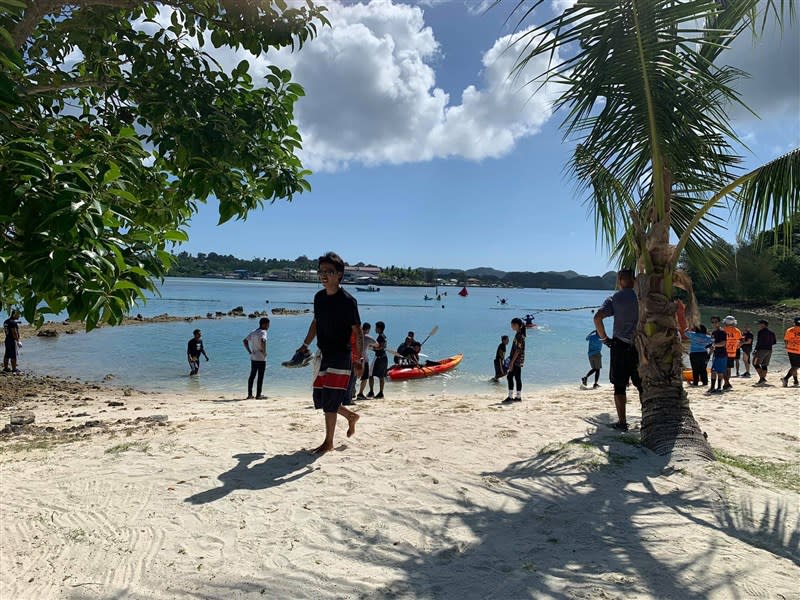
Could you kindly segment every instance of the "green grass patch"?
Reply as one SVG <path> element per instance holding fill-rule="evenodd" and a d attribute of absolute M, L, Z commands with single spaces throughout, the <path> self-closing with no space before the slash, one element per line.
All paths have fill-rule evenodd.
<path fill-rule="evenodd" d="M 787 306 L 791 308 L 800 309 L 800 298 L 791 298 L 782 300 L 777 304 Z"/>
<path fill-rule="evenodd" d="M 147 452 L 149 448 L 149 444 L 145 442 L 138 442 L 132 441 L 130 442 L 124 442 L 111 447 L 105 450 L 105 454 L 118 455 L 130 451 L 134 451 Z"/>
<path fill-rule="evenodd" d="M 756 457 L 730 454 L 720 450 L 715 450 L 714 454 L 719 463 L 739 469 L 758 479 L 785 489 L 800 492 L 800 465 L 796 463 L 772 462 Z"/>

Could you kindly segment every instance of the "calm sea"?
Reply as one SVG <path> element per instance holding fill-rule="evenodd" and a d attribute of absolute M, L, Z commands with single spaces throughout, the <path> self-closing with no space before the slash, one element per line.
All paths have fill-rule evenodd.
<path fill-rule="evenodd" d="M 448 294 L 439 302 L 423 300 L 426 294 L 433 295 L 433 288 L 383 287 L 379 293 L 366 293 L 347 288 L 358 299 L 362 321 L 384 321 L 391 349 L 401 343 L 408 329 L 416 332 L 417 339 L 423 339 L 435 325 L 440 329 L 424 346 L 423 352 L 433 359 L 464 353 L 464 361 L 452 373 L 423 380 L 398 383 L 387 382 L 387 392 L 397 389 L 426 393 L 491 391 L 492 359 L 501 334 L 511 334 L 510 319 L 533 312 L 540 327 L 529 331 L 523 379 L 528 388 L 578 382 L 588 368 L 585 337 L 592 328 L 592 309 L 564 310 L 579 307 L 597 307 L 609 295 L 609 291 L 471 288 L 467 298 L 457 296 L 458 287 L 439 288 Z M 36 338 L 25 341 L 20 367 L 40 372 L 97 381 L 110 374 L 115 384 L 132 386 L 145 390 L 232 394 L 245 392 L 250 360 L 241 341 L 257 324 L 257 320 L 242 317 L 107 328 L 56 338 Z M 161 288 L 161 293 L 133 311 L 149 317 L 160 314 L 194 316 L 243 306 L 246 312 L 281 307 L 297 309 L 309 308 L 319 285 L 253 281 L 169 278 Z M 270 317 L 266 393 L 302 393 L 310 387 L 310 369 L 285 369 L 279 363 L 289 359 L 307 331 L 311 315 Z M 186 344 L 195 328 L 201 328 L 210 363 L 203 360 L 199 377 L 187 377 Z M 607 382 L 608 353 L 604 349 L 604 370 L 601 383 Z M 499 304 L 499 297 L 507 298 L 507 306 Z M 782 339 L 782 329 L 776 329 Z"/>

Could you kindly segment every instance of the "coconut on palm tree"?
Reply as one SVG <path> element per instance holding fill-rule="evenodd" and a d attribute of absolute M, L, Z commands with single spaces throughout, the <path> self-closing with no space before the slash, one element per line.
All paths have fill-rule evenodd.
<path fill-rule="evenodd" d="M 712 210 L 726 202 L 744 234 L 790 224 L 790 217 L 800 212 L 800 148 L 746 173 L 735 147 L 742 146 L 732 126 L 731 107 L 743 104 L 733 85 L 746 74 L 721 60 L 732 43 L 739 35 L 759 35 L 767 18 L 795 19 L 795 3 L 791 0 L 580 0 L 539 27 L 522 31 L 515 42 L 520 51 L 518 75 L 534 57 L 549 56 L 549 69 L 531 84 L 555 83 L 562 87 L 555 107 L 566 114 L 562 124 L 566 137 L 578 141 L 569 167 L 588 196 L 601 239 L 623 264 L 636 265 L 639 320 L 636 338 L 643 384 L 641 437 L 643 445 L 661 454 L 690 455 L 712 458 L 712 452 L 693 416 L 681 381 L 682 349 L 676 323 L 675 287 L 687 291 L 689 324 L 699 319 L 690 278 L 677 267 L 684 251 L 693 265 L 712 275 L 720 263 L 712 248 L 719 219 Z M 544 0 L 517 5 L 522 27 Z"/>

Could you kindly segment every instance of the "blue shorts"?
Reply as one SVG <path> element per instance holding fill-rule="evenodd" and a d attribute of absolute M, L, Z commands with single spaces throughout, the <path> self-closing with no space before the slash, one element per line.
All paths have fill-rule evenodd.
<path fill-rule="evenodd" d="M 723 375 L 727 373 L 728 363 L 728 359 L 726 355 L 722 357 L 714 357 L 711 368 L 712 373 L 720 374 Z"/>

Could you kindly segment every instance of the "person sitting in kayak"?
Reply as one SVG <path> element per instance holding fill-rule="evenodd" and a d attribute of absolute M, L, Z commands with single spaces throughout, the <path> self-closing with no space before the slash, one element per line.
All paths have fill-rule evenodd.
<path fill-rule="evenodd" d="M 524 318 L 525 324 L 527 328 L 531 328 L 535 326 L 534 321 L 535 317 L 534 316 L 530 314 L 526 314 Z"/>
<path fill-rule="evenodd" d="M 414 342 L 414 335 L 415 335 L 413 331 L 409 331 L 405 340 L 405 341 L 398 346 L 394 360 L 395 364 L 400 364 L 412 351 L 411 346 Z"/>
<path fill-rule="evenodd" d="M 420 364 L 420 356 L 421 346 L 420 342 L 414 341 L 410 347 L 411 352 L 405 357 L 403 366 L 408 367 L 413 367 L 417 368 L 437 366 L 441 364 L 441 362 L 426 360 L 424 364 Z"/>

